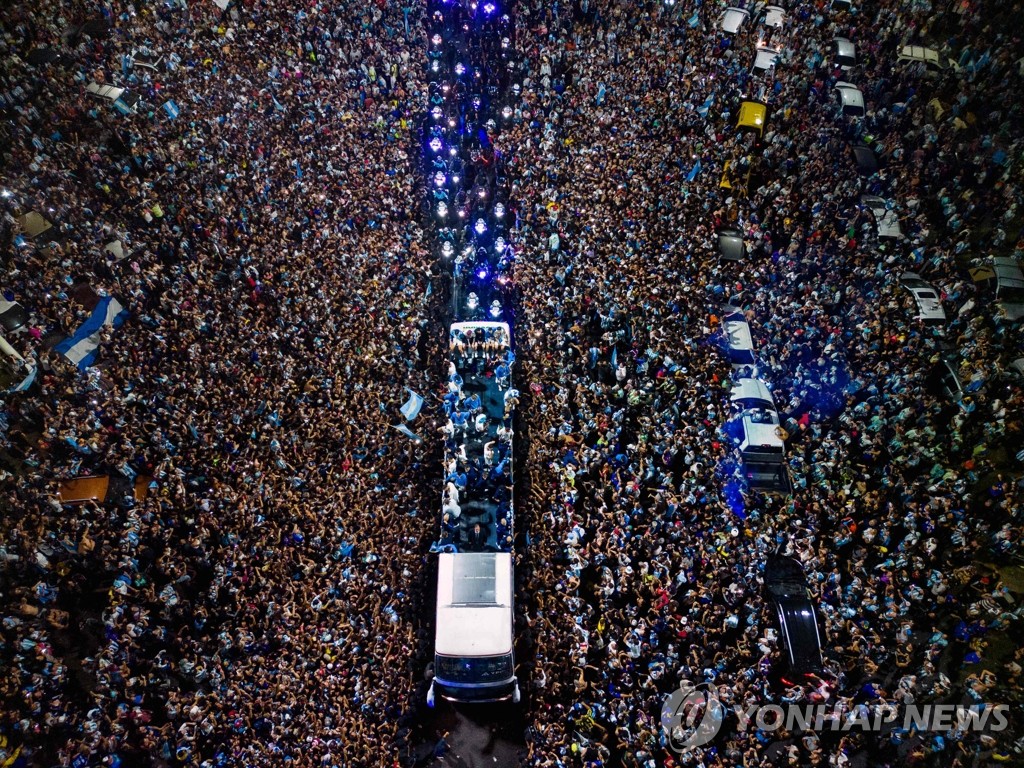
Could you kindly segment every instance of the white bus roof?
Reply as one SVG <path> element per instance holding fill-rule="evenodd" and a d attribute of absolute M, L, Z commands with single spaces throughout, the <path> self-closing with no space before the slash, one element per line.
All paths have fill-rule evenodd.
<path fill-rule="evenodd" d="M 746 406 L 758 405 L 776 410 L 772 394 L 762 380 L 748 377 L 743 377 L 734 382 L 731 392 L 730 402 L 742 404 Z"/>
<path fill-rule="evenodd" d="M 725 318 L 724 323 L 724 330 L 728 341 L 729 349 L 736 351 L 753 352 L 754 349 L 752 337 L 749 325 L 742 315 L 738 314 Z"/>
<path fill-rule="evenodd" d="M 459 657 L 488 657 L 512 653 L 513 621 L 513 598 L 512 561 L 510 553 L 441 553 L 438 562 L 437 608 L 435 638 L 435 652 L 441 655 Z"/>

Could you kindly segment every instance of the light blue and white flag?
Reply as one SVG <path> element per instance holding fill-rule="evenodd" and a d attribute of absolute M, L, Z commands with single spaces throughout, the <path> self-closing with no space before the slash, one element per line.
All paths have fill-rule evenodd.
<path fill-rule="evenodd" d="M 171 120 L 178 117 L 180 113 L 180 110 L 177 104 L 172 100 L 168 100 L 161 106 Z"/>
<path fill-rule="evenodd" d="M 398 425 L 393 425 L 393 429 L 394 428 L 414 441 L 418 443 L 422 442 L 422 439 L 416 434 L 403 424 Z"/>
<path fill-rule="evenodd" d="M 701 162 L 699 158 L 698 158 L 697 162 L 689 173 L 686 178 L 687 182 L 693 182 L 696 177 L 700 172 L 702 168 Z"/>
<path fill-rule="evenodd" d="M 79 369 L 84 370 L 92 364 L 97 356 L 101 329 L 108 325 L 116 329 L 123 325 L 129 314 L 117 300 L 109 296 L 105 296 L 100 299 L 89 318 L 77 329 L 73 335 L 56 345 L 54 349 L 76 365 Z"/>
<path fill-rule="evenodd" d="M 692 28 L 697 27 L 699 23 L 700 19 L 699 15 L 699 11 L 694 11 L 693 15 L 688 19 L 688 26 Z"/>
<path fill-rule="evenodd" d="M 10 391 L 15 392 L 25 391 L 29 389 L 34 382 L 36 378 L 38 370 L 38 366 L 33 366 L 27 376 L 18 384 L 12 387 Z"/>
<path fill-rule="evenodd" d="M 419 413 L 424 403 L 424 398 L 408 388 L 405 389 L 411 394 L 409 398 L 401 408 L 401 412 L 407 421 L 411 421 L 415 419 Z"/>
<path fill-rule="evenodd" d="M 714 93 L 708 96 L 704 103 L 700 106 L 696 110 L 701 117 L 706 119 L 709 113 L 710 108 L 714 101 Z"/>

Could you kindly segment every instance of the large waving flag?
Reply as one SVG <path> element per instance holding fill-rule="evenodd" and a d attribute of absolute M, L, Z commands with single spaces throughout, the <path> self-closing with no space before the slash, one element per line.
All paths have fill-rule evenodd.
<path fill-rule="evenodd" d="M 415 433 L 414 433 L 404 424 L 399 424 L 397 425 L 392 425 L 394 429 L 400 432 L 417 443 L 422 443 L 422 438 Z"/>
<path fill-rule="evenodd" d="M 400 408 L 401 412 L 407 421 L 413 421 L 419 413 L 424 403 L 424 398 L 407 387 L 410 396 L 406 403 Z"/>
<path fill-rule="evenodd" d="M 97 356 L 101 329 L 108 325 L 116 329 L 123 325 L 129 314 L 117 300 L 109 296 L 105 296 L 100 299 L 89 318 L 77 329 L 73 335 L 56 345 L 54 349 L 83 370 L 90 366 Z"/>

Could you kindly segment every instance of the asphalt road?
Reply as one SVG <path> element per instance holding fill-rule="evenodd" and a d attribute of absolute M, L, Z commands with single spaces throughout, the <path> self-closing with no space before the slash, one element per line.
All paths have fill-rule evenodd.
<path fill-rule="evenodd" d="M 525 749 L 521 708 L 511 704 L 459 706 L 438 702 L 437 708 L 432 712 L 428 723 L 424 723 L 424 737 L 433 732 L 435 737 L 432 743 L 421 743 L 416 751 L 419 758 L 415 765 L 436 768 L 516 768 Z"/>

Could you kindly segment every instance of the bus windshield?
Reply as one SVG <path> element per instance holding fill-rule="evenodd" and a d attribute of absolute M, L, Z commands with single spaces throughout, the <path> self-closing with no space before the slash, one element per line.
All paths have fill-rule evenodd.
<path fill-rule="evenodd" d="M 436 655 L 435 660 L 435 676 L 442 681 L 461 683 L 496 682 L 506 680 L 513 676 L 513 659 L 511 653 L 502 656 L 482 657 L 455 657 Z"/>

